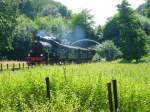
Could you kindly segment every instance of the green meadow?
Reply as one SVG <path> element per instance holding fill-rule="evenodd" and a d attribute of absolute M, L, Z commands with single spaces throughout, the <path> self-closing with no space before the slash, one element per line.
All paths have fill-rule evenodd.
<path fill-rule="evenodd" d="M 10 71 L 5 71 L 0 73 L 0 112 L 28 112 L 26 111 L 35 112 L 49 112 L 47 111 L 56 112 L 108 112 L 109 110 L 107 94 L 107 83 L 112 81 L 113 79 L 117 79 L 118 89 L 119 111 L 122 112 L 150 112 L 150 63 L 132 64 L 125 64 L 114 62 L 110 63 L 104 62 L 103 63 L 81 64 L 75 65 L 77 64 L 57 66 L 59 65 L 38 66 L 34 68 L 26 69 L 14 72 Z M 46 92 L 45 77 L 50 77 L 50 86 L 51 100 L 49 101 L 46 96 Z"/>

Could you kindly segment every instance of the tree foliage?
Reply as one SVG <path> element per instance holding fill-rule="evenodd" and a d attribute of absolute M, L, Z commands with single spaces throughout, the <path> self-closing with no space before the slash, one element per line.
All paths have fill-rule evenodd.
<path fill-rule="evenodd" d="M 45 33 L 45 35 L 52 35 L 59 39 L 62 39 L 66 37 L 70 30 L 69 22 L 68 24 L 67 22 L 64 18 L 60 17 L 54 18 L 56 17 L 49 16 L 45 16 L 47 17 L 38 17 L 35 21 L 36 25 L 37 24 L 39 31 L 44 31 Z"/>
<path fill-rule="evenodd" d="M 146 0 L 145 8 L 144 11 L 144 15 L 149 18 L 150 18 L 150 0 Z"/>
<path fill-rule="evenodd" d="M 139 17 L 142 25 L 142 29 L 144 30 L 146 34 L 150 36 L 150 19 L 143 16 L 144 17 L 141 16 Z"/>
<path fill-rule="evenodd" d="M 13 37 L 12 33 L 15 27 L 16 20 L 15 19 L 17 15 L 16 3 L 15 0 L 3 0 L 1 1 L 0 2 L 0 53 L 2 56 L 6 56 L 8 51 L 11 49 L 12 49 L 12 43 Z"/>
<path fill-rule="evenodd" d="M 13 46 L 14 49 L 11 51 L 11 55 L 9 57 L 12 59 L 18 59 L 22 60 L 26 59 L 28 53 L 31 46 L 31 44 L 34 39 L 33 36 L 34 38 L 34 34 L 35 36 L 38 28 L 36 24 L 31 20 L 27 17 L 23 16 L 19 16 L 17 19 L 17 24 L 13 33 L 14 33 Z"/>
<path fill-rule="evenodd" d="M 119 46 L 120 48 L 120 31 L 119 33 L 120 28 L 118 15 L 113 16 L 115 17 L 109 18 L 109 19 L 105 26 L 103 33 L 104 37 L 103 40 L 112 40 L 118 48 Z"/>
<path fill-rule="evenodd" d="M 123 58 L 127 60 L 131 60 L 135 59 L 137 62 L 146 52 L 145 48 L 146 42 L 146 35 L 144 31 L 142 30 L 140 21 L 136 15 L 134 11 L 130 6 L 126 0 L 122 0 L 124 1 L 119 5 L 118 6 L 118 15 L 112 19 L 108 23 L 105 28 L 104 31 L 105 40 L 106 39 L 110 39 L 114 41 L 117 46 L 121 48 L 121 50 L 123 53 Z M 110 33 L 112 32 L 113 34 Z"/>
<path fill-rule="evenodd" d="M 114 41 L 106 40 L 108 41 L 104 41 L 101 45 L 97 46 L 97 48 L 98 52 L 101 57 L 106 59 L 107 61 L 111 61 L 119 57 L 121 57 L 122 53 L 121 52 L 115 45 L 113 42 Z"/>
<path fill-rule="evenodd" d="M 94 29 L 95 31 L 95 37 L 98 42 L 102 42 L 103 38 L 103 29 L 101 25 L 99 25 Z"/>
<path fill-rule="evenodd" d="M 72 15 L 72 22 L 71 20 L 72 25 L 71 40 L 72 42 L 82 39 L 89 39 L 96 40 L 96 38 L 95 31 L 93 27 L 94 27 L 93 15 L 91 15 L 89 10 L 84 9 L 84 11 L 83 9 L 80 13 Z M 85 43 L 84 43 L 84 47 L 90 45 Z M 81 44 L 77 46 L 82 46 L 83 48 L 83 43 L 79 43 Z"/>
<path fill-rule="evenodd" d="M 31 19 L 35 19 L 38 16 L 48 16 L 50 15 L 54 17 L 58 17 L 60 16 L 65 17 L 69 17 L 70 15 L 70 11 L 63 5 L 58 2 L 56 2 L 52 0 L 23 0 L 19 2 L 19 10 L 27 16 L 31 18 Z"/>
<path fill-rule="evenodd" d="M 146 52 L 145 51 L 146 38 L 146 35 L 142 29 L 141 30 L 141 26 L 140 22 L 135 13 L 130 6 L 126 0 L 123 0 L 122 4 L 118 7 L 119 15 L 120 30 L 121 46 L 122 51 L 124 55 L 123 54 L 124 59 L 130 60 L 135 59 L 136 59 L 137 62 Z"/>

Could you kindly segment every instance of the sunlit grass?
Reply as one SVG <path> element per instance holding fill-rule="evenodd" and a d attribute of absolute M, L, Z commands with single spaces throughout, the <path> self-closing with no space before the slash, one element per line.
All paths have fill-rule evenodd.
<path fill-rule="evenodd" d="M 68 65 L 64 66 L 41 66 L 31 69 L 27 69 L 19 71 L 11 72 L 11 71 L 0 73 L 0 111 L 4 112 L 5 111 L 40 111 L 45 112 L 51 109 L 52 112 L 90 112 L 88 111 L 97 112 L 103 111 L 108 112 L 107 89 L 107 83 L 113 79 L 117 79 L 118 83 L 118 88 L 119 106 L 120 112 L 149 112 L 150 110 L 150 63 L 136 64 L 129 64 L 107 63 L 96 63 L 94 64 Z M 46 97 L 45 77 L 49 76 L 51 84 L 51 100 L 50 103 Z"/>

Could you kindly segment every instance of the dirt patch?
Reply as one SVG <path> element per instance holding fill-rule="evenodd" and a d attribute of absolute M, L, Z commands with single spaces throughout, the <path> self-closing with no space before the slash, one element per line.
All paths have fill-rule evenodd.
<path fill-rule="evenodd" d="M 27 63 L 24 61 L 0 61 L 0 64 L 16 64 L 23 63 Z"/>

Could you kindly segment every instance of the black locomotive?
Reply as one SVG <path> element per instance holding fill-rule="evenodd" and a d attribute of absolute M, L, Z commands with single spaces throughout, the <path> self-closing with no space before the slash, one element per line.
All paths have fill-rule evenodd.
<path fill-rule="evenodd" d="M 37 41 L 33 42 L 29 53 L 27 58 L 27 62 L 29 65 L 32 64 L 46 64 L 51 63 L 49 64 L 60 63 L 68 63 L 72 62 L 77 63 L 87 62 L 91 60 L 95 54 L 95 50 L 82 48 L 78 47 L 75 47 L 61 44 L 53 39 L 46 36 L 47 37 L 38 37 Z"/>

